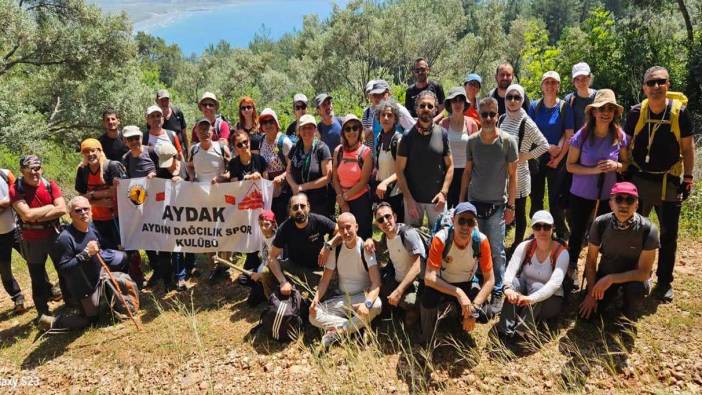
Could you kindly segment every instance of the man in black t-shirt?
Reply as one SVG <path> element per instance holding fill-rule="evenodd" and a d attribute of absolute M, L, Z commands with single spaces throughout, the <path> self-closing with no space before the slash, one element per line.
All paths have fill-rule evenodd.
<path fill-rule="evenodd" d="M 101 144 L 106 157 L 110 160 L 120 161 L 125 153 L 129 150 L 119 130 L 120 120 L 116 110 L 110 109 L 106 109 L 102 115 L 102 122 L 106 132 L 97 139 Z"/>
<path fill-rule="evenodd" d="M 416 99 L 420 92 L 427 90 L 432 91 L 437 97 L 438 103 L 438 110 L 436 111 L 437 115 L 443 111 L 443 105 L 445 97 L 443 88 L 438 82 L 428 79 L 430 68 L 426 59 L 422 57 L 415 60 L 413 72 L 416 78 L 416 82 L 407 88 L 405 99 L 405 107 L 409 110 L 411 115 L 416 118 L 417 114 L 415 106 Z"/>
<path fill-rule="evenodd" d="M 182 144 L 184 152 L 190 152 L 189 147 L 188 140 L 186 136 L 186 123 L 184 114 L 179 108 L 171 105 L 169 92 L 165 89 L 160 89 L 156 95 L 156 103 L 161 109 L 163 113 L 163 128 L 175 132 L 179 140 Z"/>
<path fill-rule="evenodd" d="M 325 263 L 331 247 L 325 241 L 325 234 L 329 240 L 336 234 L 338 229 L 335 223 L 324 216 L 311 213 L 308 198 L 304 193 L 298 193 L 291 198 L 289 204 L 289 213 L 290 217 L 281 224 L 277 232 L 268 256 L 267 268 L 262 278 L 264 289 L 267 296 L 275 290 L 276 285 L 280 283 L 280 292 L 284 295 L 289 295 L 293 287 L 289 281 L 294 281 L 304 289 L 312 291 L 319 283 L 319 276 L 313 272 Z M 287 252 L 289 258 L 285 261 L 278 261 L 284 248 Z M 285 277 L 284 271 L 295 276 L 296 278 Z"/>
<path fill-rule="evenodd" d="M 305 94 L 300 93 L 296 93 L 293 98 L 293 108 L 295 116 L 295 120 L 288 126 L 286 130 L 286 134 L 294 144 L 298 141 L 299 137 L 297 133 L 297 124 L 300 118 L 307 113 L 308 100 Z"/>
<path fill-rule="evenodd" d="M 669 73 L 664 67 L 655 66 L 648 69 L 644 76 L 643 91 L 647 98 L 643 102 L 632 107 L 627 117 L 625 132 L 631 137 L 630 150 L 631 165 L 628 170 L 632 181 L 639 190 L 639 212 L 647 217 L 654 208 L 661 223 L 661 246 L 656 273 L 658 279 L 654 293 L 657 298 L 665 302 L 672 302 L 673 294 L 672 285 L 680 215 L 683 201 L 688 198 L 692 190 L 695 153 L 692 122 L 682 98 L 667 98 L 670 84 Z"/>
<path fill-rule="evenodd" d="M 512 83 L 514 76 L 514 69 L 512 65 L 508 63 L 499 64 L 496 70 L 495 78 L 497 86 L 489 92 L 488 96 L 493 97 L 498 103 L 498 112 L 500 116 L 506 113 L 505 100 L 506 90 Z M 525 92 L 522 106 L 526 112 L 529 110 L 530 101 Z"/>

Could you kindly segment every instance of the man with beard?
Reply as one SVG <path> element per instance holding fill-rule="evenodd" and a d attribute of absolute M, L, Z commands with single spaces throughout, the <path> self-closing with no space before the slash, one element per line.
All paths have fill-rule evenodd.
<path fill-rule="evenodd" d="M 280 288 L 280 294 L 289 295 L 292 290 L 292 286 L 283 271 L 293 275 L 292 281 L 296 281 L 303 289 L 312 290 L 319 282 L 319 278 L 314 272 L 319 266 L 324 265 L 332 246 L 324 241 L 325 234 L 330 240 L 337 232 L 336 224 L 324 216 L 311 213 L 308 198 L 304 193 L 299 193 L 291 197 L 289 204 L 289 218 L 283 222 L 277 232 L 268 256 L 268 269 L 261 278 L 267 298 L 276 286 L 276 281 Z M 278 259 L 285 248 L 289 258 L 284 261 Z"/>
<path fill-rule="evenodd" d="M 119 130 L 120 120 L 117 112 L 113 109 L 106 109 L 102 115 L 102 122 L 106 132 L 98 138 L 106 157 L 110 160 L 119 161 L 128 150 L 128 148 Z"/>
<path fill-rule="evenodd" d="M 637 187 L 630 182 L 621 182 L 614 185 L 610 193 L 610 206 L 613 212 L 597 217 L 591 227 L 589 234 L 589 242 L 584 275 L 587 280 L 586 296 L 580 306 L 580 315 L 587 319 L 595 312 L 602 313 L 605 308 L 613 306 L 620 288 L 623 292 L 623 314 L 629 320 L 635 320 L 642 307 L 644 298 L 649 291 L 648 284 L 657 250 L 660 246 L 658 231 L 655 225 L 645 217 L 636 212 L 639 204 Z M 600 254 L 599 266 L 597 261 Z"/>
<path fill-rule="evenodd" d="M 437 98 L 439 104 L 437 108 L 436 114 L 443 112 L 444 95 L 444 91 L 442 87 L 438 82 L 428 79 L 430 68 L 426 59 L 422 57 L 415 60 L 414 69 L 412 70 L 417 81 L 407 89 L 405 99 L 405 106 L 409 111 L 412 117 L 418 117 L 416 109 L 416 101 L 419 94 L 423 91 L 427 90 L 433 92 Z"/>
<path fill-rule="evenodd" d="M 430 91 L 423 91 L 416 97 L 418 120 L 414 127 L 399 141 L 396 160 L 396 172 L 398 184 L 404 196 L 405 218 L 406 223 L 415 226 L 420 226 L 423 222 L 425 212 L 431 228 L 440 214 L 446 210 L 446 198 L 453 176 L 453 162 L 449 145 L 447 131 L 433 121 L 438 105 L 436 95 Z"/>
<path fill-rule="evenodd" d="M 499 115 L 502 115 L 506 113 L 505 100 L 506 90 L 512 83 L 514 76 L 514 70 L 512 65 L 508 63 L 504 63 L 497 66 L 495 78 L 497 85 L 497 87 L 490 91 L 488 96 L 494 98 L 497 102 Z M 527 95 L 525 94 L 523 105 L 525 111 L 529 110 L 530 101 Z"/>

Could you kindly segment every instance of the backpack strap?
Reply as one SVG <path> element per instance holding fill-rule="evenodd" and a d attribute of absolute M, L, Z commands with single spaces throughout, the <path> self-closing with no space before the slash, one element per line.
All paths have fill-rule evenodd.
<path fill-rule="evenodd" d="M 450 226 L 446 228 L 447 234 L 447 236 L 443 252 L 442 253 L 442 261 L 444 261 L 447 257 L 451 249 L 453 242 L 454 235 L 453 233 L 454 231 L 453 226 Z"/>
<path fill-rule="evenodd" d="M 280 160 L 283 165 L 286 165 L 286 157 L 284 153 L 284 143 L 286 136 L 284 133 L 280 132 L 279 131 L 277 137 L 276 142 L 276 146 L 278 150 L 278 156 Z"/>
<path fill-rule="evenodd" d="M 367 263 L 363 249 L 363 244 L 361 243 L 357 243 L 359 244 L 358 248 L 360 248 L 360 254 L 362 263 L 366 272 L 368 272 L 368 267 Z M 336 247 L 335 252 L 335 259 L 337 267 L 337 271 L 339 262 L 338 261 L 341 250 L 343 243 L 341 243 Z"/>
<path fill-rule="evenodd" d="M 522 143 L 525 135 L 525 133 L 526 117 L 523 117 L 520 123 L 518 133 L 518 152 L 520 152 Z"/>
<path fill-rule="evenodd" d="M 481 255 L 480 246 L 481 243 L 480 234 L 477 228 L 478 227 L 474 227 L 472 233 L 472 242 L 473 256 L 475 260 L 479 259 Z"/>
<path fill-rule="evenodd" d="M 0 169 L 0 179 L 1 179 L 6 183 L 8 184 L 8 188 L 9 186 L 9 177 L 7 171 L 9 170 L 5 169 Z"/>

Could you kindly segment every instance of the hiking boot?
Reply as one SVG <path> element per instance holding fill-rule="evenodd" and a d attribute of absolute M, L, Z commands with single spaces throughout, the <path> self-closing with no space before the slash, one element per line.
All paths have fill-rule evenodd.
<path fill-rule="evenodd" d="M 177 283 L 176 288 L 177 292 L 183 292 L 187 291 L 187 288 L 186 283 L 184 279 L 180 279 L 182 280 L 178 280 Z"/>
<path fill-rule="evenodd" d="M 56 320 L 56 318 L 50 315 L 45 314 L 41 314 L 38 319 L 37 322 L 38 329 L 44 332 L 49 331 L 53 326 Z"/>
<path fill-rule="evenodd" d="M 326 350 L 327 350 L 333 345 L 340 342 L 341 341 L 341 337 L 337 331 L 335 330 L 337 329 L 331 329 L 326 332 L 322 337 L 321 341 L 322 347 Z"/>
<path fill-rule="evenodd" d="M 498 316 L 501 312 L 503 307 L 504 301 L 504 296 L 501 294 L 493 294 L 491 300 L 491 301 L 488 305 L 485 310 L 486 316 L 490 319 Z"/>
<path fill-rule="evenodd" d="M 217 266 L 210 274 L 208 278 L 208 284 L 213 285 L 225 279 L 229 276 L 229 271 L 225 268 L 221 266 Z"/>
<path fill-rule="evenodd" d="M 23 294 L 19 294 L 14 300 L 14 307 L 13 312 L 16 314 L 21 314 L 25 312 L 26 310 L 24 303 L 25 302 Z"/>
<path fill-rule="evenodd" d="M 671 284 L 662 284 L 658 283 L 652 292 L 655 298 L 664 303 L 669 303 L 673 301 L 673 290 Z"/>
<path fill-rule="evenodd" d="M 50 290 L 49 301 L 56 302 L 61 300 L 62 298 L 62 292 L 60 286 L 61 285 L 57 282 L 56 284 L 52 285 Z"/>

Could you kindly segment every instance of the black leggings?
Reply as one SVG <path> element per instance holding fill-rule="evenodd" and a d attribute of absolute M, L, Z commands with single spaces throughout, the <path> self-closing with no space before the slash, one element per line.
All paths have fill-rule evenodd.
<path fill-rule="evenodd" d="M 526 204 L 527 196 L 520 198 L 515 199 L 515 228 L 514 241 L 510 250 L 513 250 L 517 245 L 523 241 L 526 229 L 527 224 L 526 211 Z"/>
<path fill-rule="evenodd" d="M 593 218 L 593 212 L 597 201 L 587 199 L 571 194 L 569 199 L 570 203 L 570 207 L 568 211 L 569 217 L 569 221 L 571 225 L 571 233 L 568 241 L 570 261 L 570 267 L 573 268 L 577 266 L 578 258 L 581 250 L 584 237 L 588 232 L 588 226 L 591 222 Z M 609 202 L 606 199 L 599 202 L 597 216 L 610 212 Z"/>
<path fill-rule="evenodd" d="M 368 191 L 356 199 L 347 202 L 351 212 L 354 216 L 359 227 L 358 230 L 358 234 L 364 241 L 372 236 L 372 202 Z"/>

